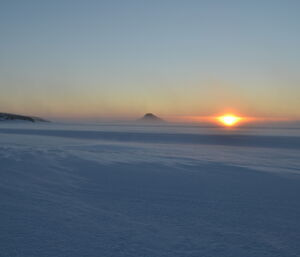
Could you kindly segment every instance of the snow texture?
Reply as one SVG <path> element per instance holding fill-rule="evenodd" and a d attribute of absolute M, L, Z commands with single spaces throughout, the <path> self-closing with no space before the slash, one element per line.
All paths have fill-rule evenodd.
<path fill-rule="evenodd" d="M 45 257 L 91 257 L 95 256 L 116 257 L 162 257 L 166 256 L 179 257 L 249 256 L 292 257 L 300 256 L 300 129 L 219 129 L 182 126 L 145 126 L 122 124 L 83 125 L 57 124 L 0 124 L 0 256 Z"/>

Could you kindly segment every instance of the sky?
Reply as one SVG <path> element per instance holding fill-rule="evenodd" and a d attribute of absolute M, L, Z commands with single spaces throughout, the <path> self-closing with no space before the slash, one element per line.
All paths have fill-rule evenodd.
<path fill-rule="evenodd" d="M 97 0 L 0 0 L 0 112 L 8 112 L 40 116 L 47 118 L 76 120 L 121 119 L 131 119 L 149 112 L 175 120 L 184 117 L 209 116 L 227 112 L 231 112 L 246 116 L 300 119 L 300 32 L 300 0 L 235 0 L 109 0 L 105 1 Z"/>

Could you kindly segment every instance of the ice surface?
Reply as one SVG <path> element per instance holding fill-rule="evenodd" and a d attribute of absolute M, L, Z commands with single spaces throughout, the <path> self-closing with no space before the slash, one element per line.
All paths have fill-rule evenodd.
<path fill-rule="evenodd" d="M 148 126 L 121 124 L 72 125 L 68 124 L 5 124 L 0 125 L 0 256 L 48 257 L 81 256 L 124 256 L 141 257 L 172 256 L 176 257 L 203 256 L 247 256 L 300 256 L 300 200 L 300 129 L 224 129 L 166 125 L 158 126 Z"/>

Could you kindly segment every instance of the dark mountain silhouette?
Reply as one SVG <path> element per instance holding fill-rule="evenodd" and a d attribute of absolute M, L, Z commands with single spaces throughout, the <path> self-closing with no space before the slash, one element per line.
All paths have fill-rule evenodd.
<path fill-rule="evenodd" d="M 145 122 L 164 122 L 164 120 L 151 113 L 146 113 L 143 117 L 138 120 L 138 121 Z"/>
<path fill-rule="evenodd" d="M 0 121 L 18 120 L 33 122 L 49 122 L 46 120 L 38 117 L 28 116 L 21 115 L 6 113 L 0 113 Z"/>

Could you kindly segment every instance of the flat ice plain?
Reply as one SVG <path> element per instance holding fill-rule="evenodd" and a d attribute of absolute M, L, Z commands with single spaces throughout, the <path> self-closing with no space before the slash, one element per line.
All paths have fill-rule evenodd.
<path fill-rule="evenodd" d="M 207 128 L 171 125 L 153 126 L 114 124 L 98 124 L 88 125 L 7 123 L 1 122 L 0 127 L 0 257 L 7 257 L 162 257 L 261 257 L 295 257 L 300 255 L 300 129 L 241 128 L 237 129 Z"/>

